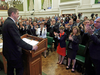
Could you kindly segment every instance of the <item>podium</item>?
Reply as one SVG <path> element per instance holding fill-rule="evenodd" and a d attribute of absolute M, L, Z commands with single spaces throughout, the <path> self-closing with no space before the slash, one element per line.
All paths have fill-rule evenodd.
<path fill-rule="evenodd" d="M 24 68 L 24 74 L 22 75 L 42 75 L 42 62 L 41 53 L 45 51 L 46 49 L 47 51 L 47 39 L 45 39 L 33 36 L 26 34 L 20 37 L 23 38 L 21 39 L 26 38 L 31 40 L 35 40 L 40 42 L 37 44 L 38 48 L 36 51 L 28 50 L 23 49 L 22 52 L 23 50 L 23 54 Z"/>

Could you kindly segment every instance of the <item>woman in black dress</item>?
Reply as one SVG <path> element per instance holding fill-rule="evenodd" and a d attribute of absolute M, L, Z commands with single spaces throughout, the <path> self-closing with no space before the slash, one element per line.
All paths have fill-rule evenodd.
<path fill-rule="evenodd" d="M 73 66 L 72 67 L 72 72 L 76 71 L 74 69 L 76 61 L 75 59 L 78 49 L 78 48 L 80 41 L 81 38 L 79 28 L 76 26 L 74 26 L 72 30 L 72 32 L 69 36 L 69 39 L 68 50 L 67 54 L 68 58 L 68 67 L 67 65 L 66 69 L 69 69 L 70 63 L 72 59 Z"/>

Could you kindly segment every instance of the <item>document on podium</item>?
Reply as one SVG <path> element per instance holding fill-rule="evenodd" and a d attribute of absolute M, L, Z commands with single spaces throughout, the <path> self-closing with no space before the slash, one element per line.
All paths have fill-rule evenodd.
<path fill-rule="evenodd" d="M 28 38 L 23 38 L 22 40 L 29 44 L 33 46 L 38 44 L 39 42 L 34 40 L 26 39 Z"/>
<path fill-rule="evenodd" d="M 0 43 L 0 50 L 3 46 L 3 43 Z"/>

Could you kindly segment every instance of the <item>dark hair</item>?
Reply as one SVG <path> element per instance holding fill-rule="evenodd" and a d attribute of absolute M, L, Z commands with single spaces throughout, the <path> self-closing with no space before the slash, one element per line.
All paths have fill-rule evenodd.
<path fill-rule="evenodd" d="M 95 14 L 95 16 L 98 16 L 98 14 Z"/>
<path fill-rule="evenodd" d="M 87 16 L 84 17 L 89 18 Z"/>
<path fill-rule="evenodd" d="M 16 13 L 18 9 L 17 9 L 13 7 L 12 7 L 8 9 L 8 16 L 11 16 L 12 12 Z"/>
<path fill-rule="evenodd" d="M 90 19 L 90 21 L 93 20 L 94 22 L 94 19 Z"/>

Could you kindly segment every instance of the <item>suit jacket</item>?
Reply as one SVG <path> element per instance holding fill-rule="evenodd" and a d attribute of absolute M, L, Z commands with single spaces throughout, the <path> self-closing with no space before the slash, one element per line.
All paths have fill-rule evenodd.
<path fill-rule="evenodd" d="M 78 36 L 74 36 L 73 41 L 69 40 L 68 49 L 71 42 L 72 44 L 72 50 L 77 51 L 79 47 L 80 39 L 81 41 L 81 36 L 79 34 Z"/>
<path fill-rule="evenodd" d="M 29 50 L 32 50 L 32 46 L 23 41 L 20 37 L 20 35 L 18 29 L 18 28 L 12 19 L 8 17 L 5 21 L 3 27 L 3 54 L 7 60 L 19 60 L 21 57 L 22 53 L 21 52 L 21 48 Z"/>
<path fill-rule="evenodd" d="M 49 29 L 49 35 L 50 37 L 54 37 L 54 25 L 52 28 L 51 26 L 47 29 Z"/>
<path fill-rule="evenodd" d="M 54 37 L 54 32 L 60 33 L 59 32 L 59 26 L 60 25 L 56 24 L 52 27 L 50 25 L 49 30 L 50 35 L 49 33 L 50 38 L 51 37 Z"/>
<path fill-rule="evenodd" d="M 2 25 L 0 25 L 0 34 L 2 34 Z"/>
<path fill-rule="evenodd" d="M 54 32 L 60 33 L 59 32 L 59 24 L 56 23 L 54 27 Z"/>
<path fill-rule="evenodd" d="M 66 41 L 65 43 L 66 37 L 66 33 L 63 33 L 65 34 L 61 36 L 59 40 L 58 38 L 58 43 L 60 43 L 60 46 L 61 48 L 66 47 Z"/>
<path fill-rule="evenodd" d="M 66 39 L 68 40 L 68 38 L 71 32 L 72 32 L 72 27 L 73 29 L 74 23 L 69 30 L 67 27 L 64 31 L 67 35 Z"/>
<path fill-rule="evenodd" d="M 25 34 L 26 32 L 26 30 L 20 27 L 19 26 L 19 31 L 21 36 Z"/>
<path fill-rule="evenodd" d="M 87 33 L 83 33 L 82 38 L 82 43 L 81 44 L 86 46 L 89 42 L 90 38 L 89 34 Z"/>
<path fill-rule="evenodd" d="M 31 35 L 36 36 L 38 36 L 36 34 L 36 30 L 34 26 L 33 27 L 32 29 L 31 27 Z"/>
<path fill-rule="evenodd" d="M 88 55 L 90 56 L 89 51 L 89 43 L 91 42 L 90 35 L 87 33 L 83 33 L 82 38 L 82 43 L 80 44 L 85 45 L 85 49 L 84 53 L 87 58 L 87 54 Z"/>
<path fill-rule="evenodd" d="M 89 45 L 89 49 L 90 57 L 94 59 L 100 60 L 100 30 L 95 34 L 90 36 L 91 41 L 92 40 Z"/>
<path fill-rule="evenodd" d="M 30 35 L 32 34 L 31 31 L 31 26 L 29 24 L 26 30 L 26 33 Z M 27 25 L 26 24 L 26 26 L 27 26 Z"/>
<path fill-rule="evenodd" d="M 48 33 L 49 31 L 50 23 L 49 19 L 46 24 L 47 30 Z"/>

